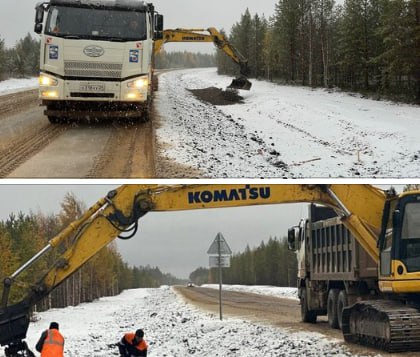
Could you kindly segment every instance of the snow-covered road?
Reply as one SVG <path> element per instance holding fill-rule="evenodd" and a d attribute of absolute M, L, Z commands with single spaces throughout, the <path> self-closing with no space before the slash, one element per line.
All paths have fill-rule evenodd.
<path fill-rule="evenodd" d="M 258 178 L 262 177 L 295 178 L 352 178 L 356 177 L 397 178 L 419 177 L 420 168 L 420 141 L 416 135 L 420 130 L 420 107 L 362 98 L 358 95 L 302 87 L 282 86 L 254 80 L 251 91 L 240 91 L 245 103 L 226 106 L 217 106 L 199 101 L 188 89 L 199 89 L 211 87 L 226 88 L 231 81 L 232 77 L 218 76 L 215 69 L 195 69 L 163 73 L 160 77 L 159 91 L 157 95 L 158 111 L 161 117 L 161 126 L 157 131 L 158 140 L 164 148 L 163 155 L 185 165 L 200 169 L 204 176 L 212 178 L 236 177 Z"/>
<path fill-rule="evenodd" d="M 102 298 L 97 301 L 63 309 L 55 309 L 38 314 L 40 320 L 30 325 L 27 341 L 30 347 L 33 348 L 42 331 L 53 321 L 59 322 L 61 331 L 65 337 L 65 357 L 101 357 L 118 356 L 117 349 L 109 345 L 116 343 L 126 331 L 144 328 L 146 340 L 149 344 L 149 355 L 162 357 L 166 356 L 177 357 L 194 356 L 223 357 L 234 356 L 249 357 L 290 356 L 347 356 L 351 355 L 344 347 L 316 333 L 292 333 L 279 328 L 247 322 L 239 319 L 226 318 L 221 322 L 216 315 L 202 312 L 187 304 L 167 286 L 155 289 L 137 289 L 124 291 L 120 296 Z"/>

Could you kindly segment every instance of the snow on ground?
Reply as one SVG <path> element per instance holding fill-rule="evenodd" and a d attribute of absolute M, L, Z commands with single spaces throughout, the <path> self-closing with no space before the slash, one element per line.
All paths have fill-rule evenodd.
<path fill-rule="evenodd" d="M 265 295 L 279 297 L 279 298 L 298 299 L 298 293 L 297 288 L 287 287 L 264 286 L 252 285 L 249 286 L 245 285 L 234 285 L 222 284 L 222 290 L 244 292 Z M 204 284 L 200 286 L 202 287 L 215 289 L 219 289 L 219 284 Z"/>
<path fill-rule="evenodd" d="M 4 81 L 0 81 L 0 95 L 4 95 L 6 94 L 18 92 L 22 90 L 26 90 L 39 88 L 38 87 L 38 78 L 25 78 L 21 79 L 13 78 Z"/>
<path fill-rule="evenodd" d="M 161 75 L 157 100 L 162 126 L 157 131 L 158 141 L 164 144 L 164 155 L 179 162 L 202 170 L 205 177 L 215 178 L 232 177 L 249 177 L 320 178 L 339 177 L 350 178 L 355 177 L 402 178 L 417 177 L 420 169 L 420 142 L 416 134 L 420 131 L 420 107 L 383 101 L 364 99 L 359 95 L 308 88 L 276 85 L 268 82 L 252 80 L 253 84 L 251 91 L 240 91 L 245 103 L 225 106 L 217 106 L 199 101 L 186 89 L 201 89 L 210 87 L 227 88 L 233 77 L 218 76 L 215 68 L 166 72 Z"/>
<path fill-rule="evenodd" d="M 168 287 L 152 289 L 136 289 L 124 291 L 120 296 L 102 298 L 94 302 L 82 304 L 78 306 L 52 310 L 37 314 L 41 318 L 36 322 L 31 324 L 28 333 L 27 342 L 32 350 L 43 330 L 47 328 L 51 321 L 59 322 L 60 330 L 65 337 L 65 357 L 101 357 L 118 356 L 117 349 L 111 345 L 117 342 L 125 332 L 141 328 L 145 329 L 145 338 L 149 345 L 149 355 L 162 357 L 166 356 L 181 357 L 192 355 L 202 357 L 227 357 L 232 356 L 249 357 L 290 356 L 348 356 L 352 355 L 343 346 L 327 339 L 320 334 L 306 332 L 292 333 L 283 329 L 249 322 L 234 318 L 225 318 L 222 322 L 216 315 L 202 312 L 187 304 Z"/>

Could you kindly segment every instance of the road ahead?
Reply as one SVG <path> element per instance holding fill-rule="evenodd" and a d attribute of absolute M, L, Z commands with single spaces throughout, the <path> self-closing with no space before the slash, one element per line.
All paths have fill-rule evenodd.
<path fill-rule="evenodd" d="M 326 317 L 318 317 L 318 322 L 315 324 L 308 324 L 300 322 L 300 306 L 298 300 L 280 298 L 249 293 L 229 291 L 223 291 L 223 315 L 239 317 L 280 327 L 293 331 L 306 331 L 317 332 L 322 334 L 329 338 L 339 340 L 344 344 L 343 338 L 340 330 L 332 329 L 328 326 Z M 198 308 L 211 311 L 218 315 L 219 313 L 219 291 L 215 289 L 196 287 L 191 288 L 187 287 L 178 286 L 174 289 L 178 293 L 189 303 L 195 304 Z M 355 345 L 346 344 L 346 346 L 353 354 L 378 356 L 378 351 L 368 348 Z M 397 356 L 419 356 L 415 353 L 402 353 Z M 392 356 L 394 355 L 381 352 L 381 356 Z"/>

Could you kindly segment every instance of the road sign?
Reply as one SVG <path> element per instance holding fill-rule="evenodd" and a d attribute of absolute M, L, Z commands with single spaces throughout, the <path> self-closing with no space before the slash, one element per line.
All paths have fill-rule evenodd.
<path fill-rule="evenodd" d="M 215 268 L 219 267 L 223 268 L 230 267 L 230 255 L 222 255 L 220 256 L 209 256 L 209 262 L 210 268 Z"/>
<path fill-rule="evenodd" d="M 209 249 L 208 250 L 207 254 L 212 255 L 229 255 L 233 254 L 225 239 L 221 233 L 219 232 L 216 236 L 215 240 L 212 243 Z"/>
<path fill-rule="evenodd" d="M 214 268 L 214 267 L 218 268 L 219 274 L 219 296 L 220 316 L 220 320 L 222 320 L 222 267 L 230 267 L 230 256 L 232 252 L 226 241 L 221 233 L 219 232 L 208 250 L 207 254 L 210 254 L 209 258 L 210 268 Z"/>

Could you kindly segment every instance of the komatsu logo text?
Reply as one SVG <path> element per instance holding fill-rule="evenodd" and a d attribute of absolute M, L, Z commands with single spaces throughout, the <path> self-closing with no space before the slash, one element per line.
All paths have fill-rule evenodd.
<path fill-rule="evenodd" d="M 184 41 L 204 41 L 205 39 L 205 37 L 201 36 L 183 36 L 182 39 Z"/>
<path fill-rule="evenodd" d="M 263 199 L 267 199 L 271 196 L 270 187 L 252 187 L 249 185 L 247 185 L 243 188 L 226 190 L 226 189 L 221 190 L 207 191 L 188 192 L 188 204 L 203 203 L 218 202 L 229 201 L 250 200 Z"/>

